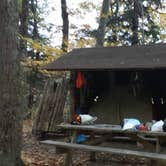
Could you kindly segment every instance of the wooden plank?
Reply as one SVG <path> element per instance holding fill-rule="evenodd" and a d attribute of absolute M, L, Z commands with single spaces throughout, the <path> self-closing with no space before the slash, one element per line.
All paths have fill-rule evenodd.
<path fill-rule="evenodd" d="M 54 125 L 54 120 L 56 116 L 57 110 L 57 108 L 56 110 L 58 103 L 59 105 L 58 100 L 60 96 L 61 84 L 62 83 L 57 83 L 57 87 L 55 92 L 53 98 L 54 99 L 52 105 L 53 103 L 52 112 L 51 116 L 49 116 L 49 124 L 48 131 L 51 131 L 49 132 L 53 131 L 52 128 L 53 123 Z"/>
<path fill-rule="evenodd" d="M 146 141 L 156 142 L 157 140 L 157 138 L 153 138 L 145 137 L 143 135 L 139 135 L 137 136 Z"/>
<path fill-rule="evenodd" d="M 35 134 L 38 129 L 39 131 L 39 127 L 38 127 L 40 122 L 42 111 L 42 105 L 45 99 L 45 95 L 44 95 L 42 97 L 40 100 L 39 105 L 37 109 L 37 113 L 33 126 L 33 131 Z M 43 94 L 47 94 L 46 93 L 46 92 L 48 88 L 48 81 L 47 81 L 44 86 L 44 89 Z"/>
<path fill-rule="evenodd" d="M 36 130 L 41 131 L 46 131 L 46 129 L 45 129 L 48 124 L 45 118 L 46 112 L 47 112 L 46 108 L 47 108 L 46 106 L 48 101 L 48 97 L 50 92 L 51 80 L 48 80 L 48 82 L 46 84 L 42 99 L 41 104 L 38 111 L 37 118 L 38 116 L 41 117 L 37 119 L 38 122 L 37 123 Z"/>
<path fill-rule="evenodd" d="M 141 143 L 143 145 L 144 149 L 151 150 L 149 151 L 154 151 L 155 149 L 154 143 L 153 145 L 152 142 L 152 138 L 151 140 L 151 141 L 150 141 L 141 135 L 137 135 L 137 142 Z M 153 143 L 155 141 L 156 143 L 156 140 L 153 139 Z"/>
<path fill-rule="evenodd" d="M 50 97 L 51 99 L 49 104 L 48 102 L 49 108 L 51 111 L 49 115 L 48 114 L 49 123 L 47 131 L 49 131 L 50 127 L 52 124 L 52 117 L 54 116 L 55 112 L 54 110 L 55 106 L 57 103 L 56 104 L 57 94 L 58 93 L 60 86 L 60 84 L 55 81 L 56 85 L 56 89 L 53 88 L 52 91 L 52 95 Z"/>
<path fill-rule="evenodd" d="M 146 131 L 130 130 L 124 130 L 121 128 L 112 127 L 108 125 L 108 127 L 102 126 L 99 127 L 98 125 L 77 125 L 65 124 L 61 124 L 57 126 L 57 127 L 65 129 L 74 130 L 91 131 L 105 133 L 109 132 L 114 133 L 131 134 L 129 133 L 134 134 L 134 133 L 137 134 L 141 134 L 145 136 L 152 136 L 156 137 L 161 136 L 165 136 L 166 138 L 166 132 L 158 132 Z M 114 126 L 113 124 L 112 126 Z"/>
<path fill-rule="evenodd" d="M 38 113 L 36 117 L 37 117 L 35 121 L 33 129 L 34 133 L 36 132 L 34 131 L 47 132 L 56 132 L 56 125 L 62 122 L 63 118 L 63 114 L 64 102 L 66 102 L 62 100 L 65 100 L 67 88 L 66 89 L 67 83 L 67 81 L 64 77 L 64 79 L 59 81 L 55 89 L 54 84 L 57 80 L 53 79 L 48 80 L 46 84 L 45 85 L 44 92 L 41 102 L 40 100 L 40 105 L 38 109 Z"/>
<path fill-rule="evenodd" d="M 51 145 L 68 149 L 78 149 L 86 151 L 100 152 L 104 152 L 114 154 L 123 155 L 127 155 L 131 156 L 147 158 L 157 160 L 166 160 L 166 154 L 153 153 L 149 152 L 136 151 L 124 149 L 112 148 L 108 147 L 94 146 L 78 144 L 62 142 L 58 141 L 47 140 L 43 141 L 40 141 L 40 143 L 44 144 Z"/>
<path fill-rule="evenodd" d="M 59 88 L 57 92 L 55 104 L 53 111 L 53 114 L 51 118 L 50 117 L 51 121 L 50 124 L 51 122 L 51 124 L 49 128 L 49 132 L 50 131 L 54 132 L 57 128 L 57 124 L 61 123 L 63 120 L 63 112 L 65 101 L 65 100 L 67 93 L 67 81 L 68 83 L 67 79 L 63 79 L 61 83 L 59 83 Z"/>
<path fill-rule="evenodd" d="M 52 98 L 53 92 L 54 94 L 53 89 L 53 81 L 51 78 L 48 88 L 47 93 L 43 95 L 46 95 L 46 99 L 44 103 L 43 104 L 42 113 L 43 111 L 42 118 L 40 121 L 41 127 L 41 131 L 46 131 L 46 132 L 48 131 L 49 121 L 49 116 L 51 113 L 50 105 Z"/>
<path fill-rule="evenodd" d="M 54 113 L 55 113 L 53 117 L 52 118 L 52 123 L 51 128 L 53 132 L 56 128 L 56 124 L 57 125 L 59 121 L 60 124 L 60 120 L 62 123 L 61 119 L 62 121 L 63 112 L 64 111 L 59 109 L 59 108 L 61 104 L 61 101 L 64 89 L 64 79 L 63 79 L 60 84 L 59 92 L 58 93 L 56 103 L 56 107 L 54 109 Z M 59 115 L 60 114 L 62 115 Z"/>
<path fill-rule="evenodd" d="M 60 117 L 58 118 L 57 119 L 56 124 L 57 122 L 56 126 L 54 123 L 54 128 L 57 128 L 57 124 L 60 124 L 63 120 L 63 116 L 65 104 L 66 99 L 67 99 L 68 85 L 68 80 L 66 79 L 64 79 L 62 86 L 63 87 L 63 91 L 62 92 L 60 101 L 58 109 L 58 113 L 57 117 Z"/>
<path fill-rule="evenodd" d="M 54 95 L 54 100 L 52 109 L 52 113 L 49 119 L 49 126 L 48 131 L 50 132 L 54 132 L 55 131 L 54 127 L 54 123 L 56 125 L 59 123 L 56 123 L 56 119 L 59 118 L 61 118 L 57 116 L 58 109 L 57 108 L 59 104 L 59 99 L 61 95 L 62 85 L 61 86 L 63 79 L 62 81 L 57 83 L 57 87 L 56 91 Z"/>
<path fill-rule="evenodd" d="M 59 123 L 56 122 L 58 118 L 59 119 L 62 119 L 63 113 L 62 114 L 60 118 L 58 115 L 59 108 L 58 110 L 60 103 L 61 97 L 63 89 L 63 81 L 65 80 L 62 80 L 60 84 L 59 82 L 59 88 L 57 94 L 55 105 L 54 109 L 54 113 L 51 119 L 51 123 L 49 131 L 55 131 L 56 126 L 55 128 L 55 126 Z"/>

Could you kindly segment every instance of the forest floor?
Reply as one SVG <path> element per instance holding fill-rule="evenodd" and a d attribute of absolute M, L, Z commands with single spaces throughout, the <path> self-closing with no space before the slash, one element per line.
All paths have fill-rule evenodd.
<path fill-rule="evenodd" d="M 22 158 L 26 166 L 62 166 L 62 164 L 64 159 L 64 155 L 55 153 L 55 148 L 51 147 L 47 147 L 43 145 L 39 144 L 35 137 L 32 136 L 32 120 L 25 120 L 23 124 L 23 143 Z M 111 155 L 107 154 L 102 154 L 104 153 L 97 154 L 97 161 L 95 162 L 91 162 L 89 161 L 90 157 L 89 153 L 78 151 L 74 153 L 73 158 L 73 166 L 123 166 L 145 166 L 149 165 L 149 161 L 142 159 L 131 158 L 124 156 Z"/>

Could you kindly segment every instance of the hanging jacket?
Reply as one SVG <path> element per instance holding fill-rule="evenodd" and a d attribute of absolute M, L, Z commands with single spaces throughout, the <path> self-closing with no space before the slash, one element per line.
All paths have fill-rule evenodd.
<path fill-rule="evenodd" d="M 84 75 L 80 72 L 77 73 L 76 84 L 76 88 L 81 88 L 83 85 L 85 80 Z"/>

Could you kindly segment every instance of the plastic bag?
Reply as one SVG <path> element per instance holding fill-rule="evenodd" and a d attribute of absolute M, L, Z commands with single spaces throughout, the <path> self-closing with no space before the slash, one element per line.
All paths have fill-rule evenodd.
<path fill-rule="evenodd" d="M 123 130 L 134 129 L 136 128 L 134 127 L 141 124 L 139 120 L 135 119 L 125 119 L 124 118 L 123 123 L 124 121 Z"/>
<path fill-rule="evenodd" d="M 97 117 L 94 117 L 88 114 L 81 114 L 79 115 L 81 119 L 81 124 L 92 124 L 96 119 L 97 121 Z"/>
<path fill-rule="evenodd" d="M 76 142 L 79 143 L 85 142 L 87 139 L 85 135 L 83 134 L 79 134 L 76 139 Z"/>
<path fill-rule="evenodd" d="M 152 125 L 151 130 L 152 131 L 158 132 L 163 131 L 163 127 L 164 123 L 161 119 L 160 121 L 158 121 Z"/>

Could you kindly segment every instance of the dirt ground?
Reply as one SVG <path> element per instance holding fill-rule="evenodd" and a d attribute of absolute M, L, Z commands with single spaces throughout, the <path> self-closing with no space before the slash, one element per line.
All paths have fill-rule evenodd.
<path fill-rule="evenodd" d="M 38 141 L 33 137 L 31 132 L 32 130 L 32 121 L 30 120 L 25 120 L 23 126 L 23 143 L 22 158 L 26 166 L 62 166 L 63 161 L 64 159 L 64 155 L 55 153 L 55 149 L 52 147 L 47 147 L 43 145 L 40 145 Z M 91 162 L 89 161 L 90 157 L 90 154 L 85 152 L 77 151 L 73 153 L 73 166 L 123 166 L 145 166 L 149 165 L 149 161 L 144 159 L 137 159 L 124 156 L 120 156 L 107 154 L 101 153 L 97 154 L 97 158 L 95 162 Z"/>

